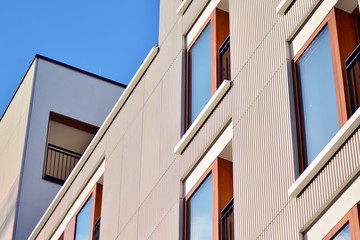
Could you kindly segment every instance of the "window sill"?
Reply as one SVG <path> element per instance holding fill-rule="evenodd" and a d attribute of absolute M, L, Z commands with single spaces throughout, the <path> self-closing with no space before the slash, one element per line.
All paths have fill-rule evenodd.
<path fill-rule="evenodd" d="M 177 11 L 177 15 L 182 16 L 190 4 L 192 0 L 183 0 L 179 7 L 178 7 Z"/>
<path fill-rule="evenodd" d="M 288 196 L 294 198 L 298 196 L 307 186 L 312 180 L 321 170 L 328 162 L 332 157 L 341 147 L 348 139 L 351 135 L 358 127 L 360 124 L 360 107 L 350 118 L 325 147 L 318 155 L 314 160 L 305 170 L 298 178 L 288 190 Z"/>
<path fill-rule="evenodd" d="M 190 127 L 183 136 L 175 147 L 174 149 L 174 153 L 178 155 L 180 155 L 185 148 L 198 131 L 205 121 L 215 108 L 231 86 L 231 81 L 227 80 L 224 80 L 217 90 L 195 120 L 194 121 Z"/>
<path fill-rule="evenodd" d="M 279 15 L 285 15 L 285 13 L 294 1 L 295 0 L 282 0 L 276 8 L 276 13 Z"/>

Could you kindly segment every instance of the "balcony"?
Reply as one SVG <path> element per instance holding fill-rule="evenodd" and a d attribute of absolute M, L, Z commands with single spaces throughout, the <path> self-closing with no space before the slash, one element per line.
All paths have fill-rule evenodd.
<path fill-rule="evenodd" d="M 50 144 L 48 144 L 45 164 L 44 165 L 44 174 L 43 178 L 56 183 L 63 184 L 77 163 L 81 156 L 81 154 L 73 152 L 69 150 Z"/>
<path fill-rule="evenodd" d="M 49 117 L 48 130 L 45 152 L 43 170 L 43 179 L 49 181 L 59 184 L 63 184 L 68 177 L 96 133 L 98 129 L 97 127 L 57 113 L 51 112 Z"/>

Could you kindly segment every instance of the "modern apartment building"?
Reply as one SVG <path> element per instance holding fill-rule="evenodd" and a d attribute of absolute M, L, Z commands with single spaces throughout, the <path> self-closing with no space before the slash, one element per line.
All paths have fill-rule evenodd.
<path fill-rule="evenodd" d="M 0 239 L 26 239 L 51 203 L 53 199 L 87 147 L 117 100 L 124 90 L 125 86 L 109 80 L 83 71 L 37 54 L 32 62 L 8 107 L 1 118 L 0 125 Z"/>
<path fill-rule="evenodd" d="M 219 239 L 360 239 L 360 157 L 359 64 L 359 8 L 357 0 L 266 0 L 241 1 L 237 0 L 160 0 L 159 45 L 152 49 L 102 125 L 52 202 L 30 235 L 29 239 Z"/>

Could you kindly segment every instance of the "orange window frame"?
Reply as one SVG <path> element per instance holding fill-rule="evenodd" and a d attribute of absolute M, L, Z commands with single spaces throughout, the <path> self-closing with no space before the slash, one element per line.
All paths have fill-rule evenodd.
<path fill-rule="evenodd" d="M 339 232 L 345 225 L 345 224 L 349 223 L 349 224 L 351 239 L 360 239 L 360 205 L 356 204 L 341 220 L 337 223 L 323 239 L 324 240 L 330 240 L 339 233 Z"/>
<path fill-rule="evenodd" d="M 306 167 L 306 163 L 304 145 L 304 136 L 302 128 L 302 114 L 300 98 L 299 80 L 297 74 L 297 62 L 305 51 L 326 25 L 328 26 L 332 59 L 332 63 L 334 74 L 334 80 L 336 100 L 339 123 L 339 127 L 343 126 L 350 116 L 347 97 L 348 95 L 346 86 L 347 82 L 346 77 L 345 60 L 355 48 L 357 44 L 356 37 L 356 33 L 354 21 L 352 15 L 337 8 L 333 8 L 317 28 L 301 49 L 294 57 L 292 63 L 293 70 L 294 90 L 295 101 L 296 123 L 298 148 L 300 172 L 304 171 Z"/>
<path fill-rule="evenodd" d="M 188 210 L 187 204 L 188 202 L 210 173 L 212 174 L 212 206 L 213 212 L 212 216 L 213 228 L 213 239 L 220 239 L 221 212 L 222 210 L 233 197 L 233 173 L 232 162 L 226 160 L 221 158 L 217 158 L 210 166 L 200 178 L 195 185 L 185 197 L 184 206 L 184 240 L 188 240 L 188 229 L 189 221 L 187 212 Z"/>
<path fill-rule="evenodd" d="M 216 8 L 211 14 L 195 37 L 189 45 L 186 50 L 186 75 L 185 90 L 186 94 L 185 110 L 186 114 L 185 119 L 185 129 L 188 129 L 190 126 L 190 91 L 190 71 L 189 67 L 190 59 L 189 53 L 192 47 L 196 42 L 203 31 L 210 22 L 211 26 L 211 54 L 210 52 L 211 58 L 211 95 L 213 95 L 217 89 L 219 84 L 218 81 L 219 70 L 218 69 L 218 50 L 229 34 L 229 14 L 225 11 Z"/>
<path fill-rule="evenodd" d="M 92 196 L 93 197 L 92 204 L 91 217 L 90 236 L 90 240 L 92 240 L 93 236 L 94 226 L 96 222 L 101 216 L 102 193 L 103 189 L 103 185 L 99 183 L 97 183 L 92 189 L 83 202 L 70 221 L 66 227 L 61 239 L 66 240 L 70 240 L 75 239 L 76 227 L 76 220 L 77 216 L 84 206 L 89 198 Z"/>

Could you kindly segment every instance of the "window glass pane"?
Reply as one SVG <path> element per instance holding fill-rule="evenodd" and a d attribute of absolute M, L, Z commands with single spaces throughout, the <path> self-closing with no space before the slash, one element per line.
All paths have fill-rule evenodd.
<path fill-rule="evenodd" d="M 81 210 L 78 214 L 76 218 L 76 224 L 75 239 L 78 240 L 88 240 L 90 236 L 91 219 L 92 201 L 92 197 L 91 195 Z"/>
<path fill-rule="evenodd" d="M 350 228 L 348 223 L 331 239 L 334 240 L 349 240 L 351 239 L 350 234 Z"/>
<path fill-rule="evenodd" d="M 201 185 L 193 195 L 187 203 L 189 220 L 188 218 L 188 239 L 195 240 L 205 240 L 212 239 L 212 175 L 210 174 Z"/>
<path fill-rule="evenodd" d="M 192 47 L 189 52 L 189 111 L 190 119 L 189 117 L 190 124 L 193 122 L 211 97 L 211 31 L 210 22 L 203 31 Z"/>
<path fill-rule="evenodd" d="M 307 164 L 310 164 L 319 153 L 335 134 L 339 130 L 334 81 L 328 28 L 327 25 L 311 44 L 301 57 L 297 62 L 298 73 L 302 104 L 303 120 L 303 128 L 305 140 L 305 148 Z"/>

